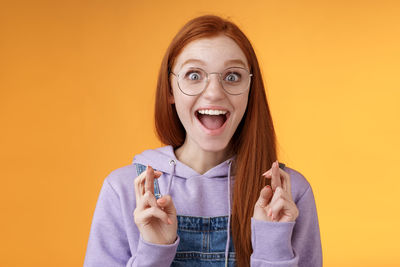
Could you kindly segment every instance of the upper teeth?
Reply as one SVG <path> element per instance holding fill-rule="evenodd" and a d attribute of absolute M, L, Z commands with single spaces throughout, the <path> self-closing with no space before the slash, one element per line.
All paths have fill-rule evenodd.
<path fill-rule="evenodd" d="M 213 115 L 217 115 L 226 114 L 227 112 L 228 111 L 219 110 L 203 109 L 202 110 L 198 110 L 199 113 L 202 114 Z"/>

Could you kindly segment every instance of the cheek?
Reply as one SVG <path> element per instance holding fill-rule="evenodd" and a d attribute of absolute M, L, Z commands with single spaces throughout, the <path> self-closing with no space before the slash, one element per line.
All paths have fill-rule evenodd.
<path fill-rule="evenodd" d="M 177 111 L 179 117 L 182 123 L 184 124 L 185 119 L 186 121 L 190 119 L 191 113 L 191 108 L 193 105 L 193 101 L 175 91 L 174 94 L 175 95 L 174 99 L 175 107 Z"/>
<path fill-rule="evenodd" d="M 247 108 L 248 101 L 248 97 L 247 95 L 243 97 L 244 98 L 238 99 L 238 100 L 235 104 L 236 108 L 239 112 L 241 117 L 242 118 Z"/>
<path fill-rule="evenodd" d="M 177 111 L 182 111 L 185 105 L 184 106 L 184 102 L 182 98 L 175 92 L 174 93 L 174 101 Z"/>

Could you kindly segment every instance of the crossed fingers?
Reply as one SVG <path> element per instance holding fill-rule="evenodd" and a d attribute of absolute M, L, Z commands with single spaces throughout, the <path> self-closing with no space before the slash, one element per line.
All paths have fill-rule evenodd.
<path fill-rule="evenodd" d="M 152 199 L 151 194 L 154 198 L 154 179 L 155 179 L 159 178 L 162 174 L 162 173 L 158 171 L 154 171 L 152 167 L 146 167 L 146 171 L 142 172 L 134 181 L 135 189 L 136 203 L 139 204 L 139 203 L 146 204 L 146 203 L 151 206 L 156 202 L 151 200 Z M 146 192 L 150 192 L 147 194 L 146 196 Z"/>
<path fill-rule="evenodd" d="M 267 186 L 262 189 L 260 193 L 260 196 L 256 204 L 254 215 L 259 219 L 270 221 L 294 221 L 297 217 L 299 213 L 297 207 L 292 198 L 290 175 L 281 169 L 280 169 L 277 161 L 272 164 L 272 168 L 263 174 L 266 179 L 271 179 L 271 186 Z"/>
<path fill-rule="evenodd" d="M 271 187 L 273 192 L 275 192 L 278 186 L 279 187 L 280 187 L 289 194 L 290 199 L 292 199 L 291 192 L 291 179 L 289 174 L 280 168 L 279 167 L 278 161 L 277 161 L 272 164 L 272 165 L 271 169 L 270 169 L 262 175 L 267 179 L 271 179 Z"/>

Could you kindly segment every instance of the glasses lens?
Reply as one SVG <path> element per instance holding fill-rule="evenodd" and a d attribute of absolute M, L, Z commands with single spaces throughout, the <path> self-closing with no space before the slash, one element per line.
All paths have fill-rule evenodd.
<path fill-rule="evenodd" d="M 246 70 L 247 69 L 234 67 L 235 68 L 229 68 L 225 70 L 222 74 L 221 81 L 224 88 L 228 93 L 233 94 L 240 94 L 246 91 L 248 88 L 250 81 L 250 75 L 248 71 Z"/>
<path fill-rule="evenodd" d="M 197 68 L 188 68 L 190 69 L 185 69 L 181 71 L 179 75 L 178 84 L 180 88 L 185 94 L 192 95 L 196 95 L 201 93 L 201 92 L 204 88 L 206 84 L 207 79 L 207 75 L 205 71 Z"/>
<path fill-rule="evenodd" d="M 234 67 L 224 70 L 220 75 L 220 80 L 221 84 L 226 92 L 234 95 L 244 93 L 248 89 L 250 82 L 250 73 L 246 69 L 238 67 Z M 201 93 L 207 85 L 207 74 L 203 69 L 190 67 L 182 70 L 178 76 L 178 85 L 180 89 L 184 94 L 191 95 L 197 95 Z"/>

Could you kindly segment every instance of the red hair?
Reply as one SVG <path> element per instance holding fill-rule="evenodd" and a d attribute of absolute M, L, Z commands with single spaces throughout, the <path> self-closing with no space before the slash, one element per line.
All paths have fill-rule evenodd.
<path fill-rule="evenodd" d="M 250 71 L 253 75 L 250 87 L 247 109 L 231 141 L 231 145 L 236 157 L 233 167 L 235 178 L 233 196 L 232 221 L 232 230 L 237 262 L 239 266 L 250 266 L 250 256 L 252 252 L 251 239 L 251 218 L 253 214 L 254 206 L 259 196 L 261 189 L 266 185 L 266 181 L 261 177 L 262 173 L 269 169 L 273 162 L 277 159 L 276 150 L 276 138 L 272 120 L 267 101 L 262 77 L 255 53 L 250 42 L 241 30 L 234 24 L 217 16 L 207 15 L 192 19 L 179 31 L 172 41 L 163 59 L 158 77 L 155 108 L 155 125 L 158 136 L 162 143 L 178 148 L 184 143 L 186 132 L 178 117 L 174 104 L 169 101 L 172 91 L 169 79 L 169 73 L 178 55 L 187 44 L 197 39 L 211 37 L 223 34 L 236 42 L 245 54 L 250 67 Z"/>

